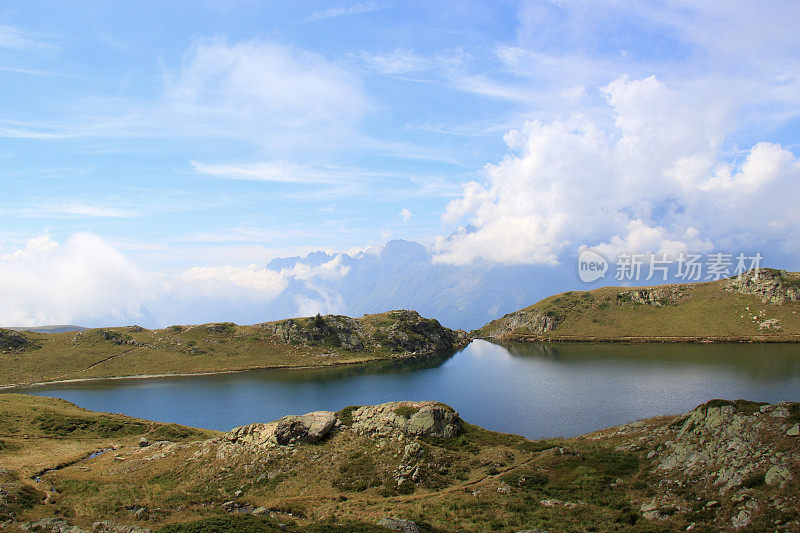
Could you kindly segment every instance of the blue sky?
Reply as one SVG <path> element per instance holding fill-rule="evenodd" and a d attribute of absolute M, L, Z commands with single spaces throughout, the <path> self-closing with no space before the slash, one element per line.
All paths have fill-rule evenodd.
<path fill-rule="evenodd" d="M 324 250 L 344 251 L 378 246 L 397 237 L 430 245 L 436 261 L 463 266 L 478 260 L 507 264 L 568 265 L 582 245 L 613 255 L 626 249 L 649 253 L 758 251 L 789 269 L 800 267 L 798 193 L 800 121 L 800 6 L 795 2 L 572 2 L 270 2 L 225 0 L 184 2 L 5 2 L 0 9 L 0 178 L 3 184 L 0 272 L 3 290 L 12 295 L 0 310 L 0 322 L 77 321 L 116 316 L 179 291 L 205 291 L 225 298 L 241 289 L 270 299 L 284 289 L 288 274 L 280 278 L 256 270 L 271 258 Z M 71 307 L 76 294 L 53 286 L 56 279 L 87 296 L 85 306 Z M 119 306 L 106 294 L 122 286 Z"/>

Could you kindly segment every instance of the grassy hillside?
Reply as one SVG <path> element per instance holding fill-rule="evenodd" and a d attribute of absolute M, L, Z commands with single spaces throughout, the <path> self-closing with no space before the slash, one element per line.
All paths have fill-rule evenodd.
<path fill-rule="evenodd" d="M 247 326 L 225 323 L 184 326 L 175 325 L 164 329 L 150 330 L 135 326 L 97 329 L 49 334 L 0 330 L 0 384 L 19 384 L 69 379 L 223 371 L 270 367 L 310 366 L 350 363 L 427 353 L 453 348 L 463 341 L 463 334 L 444 328 L 436 321 L 423 318 L 413 311 L 392 311 L 355 319 L 333 315 L 285 320 Z"/>
<path fill-rule="evenodd" d="M 47 469 L 52 469 L 79 460 L 96 451 L 117 446 L 135 444 L 141 436 L 154 441 L 167 439 L 181 441 L 215 437 L 218 432 L 143 420 L 116 414 L 100 413 L 89 411 L 64 400 L 8 393 L 2 393 L 0 397 L 0 474 L 17 477 L 27 478 Z"/>
<path fill-rule="evenodd" d="M 798 510 L 800 441 L 797 436 L 800 404 L 772 405 L 714 400 L 685 415 L 648 420 L 578 438 L 529 441 L 521 437 L 491 432 L 462 421 L 449 407 L 433 402 L 403 402 L 314 414 L 314 421 L 326 417 L 337 420 L 321 437 L 303 441 L 321 428 L 293 417 L 284 424 L 298 440 L 282 445 L 262 437 L 281 423 L 248 425 L 225 435 L 80 410 L 63 401 L 0 394 L 0 415 L 17 424 L 0 432 L 0 523 L 9 531 L 32 530 L 65 531 L 75 524 L 82 531 L 161 531 L 166 532 L 320 531 L 381 531 L 376 525 L 391 519 L 411 522 L 425 532 L 477 531 L 508 532 L 530 529 L 550 531 L 728 531 L 747 526 L 749 531 L 796 531 L 800 524 Z M 448 414 L 459 430 L 447 437 L 410 433 L 426 408 L 439 415 Z M 89 451 L 112 447 L 110 452 L 75 462 Z M 36 474 L 60 460 L 63 468 Z M 436 432 L 435 417 L 430 417 L 426 429 Z M 393 418 L 398 425 L 386 428 L 385 420 Z M 91 524 L 104 520 L 106 529 Z M 140 434 L 148 441 L 139 445 Z"/>
<path fill-rule="evenodd" d="M 763 269 L 757 280 L 750 271 L 742 279 L 734 278 L 711 282 L 635 288 L 609 287 L 588 291 L 571 291 L 546 298 L 533 305 L 495 320 L 473 333 L 477 337 L 502 340 L 564 340 L 719 341 L 800 341 L 800 274 Z"/>

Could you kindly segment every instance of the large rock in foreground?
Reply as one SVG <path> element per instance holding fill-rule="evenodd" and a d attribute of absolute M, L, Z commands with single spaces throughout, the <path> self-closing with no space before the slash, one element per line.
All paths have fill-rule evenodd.
<path fill-rule="evenodd" d="M 235 428 L 226 435 L 225 439 L 231 442 L 248 444 L 263 447 L 319 442 L 328 436 L 334 427 L 344 425 L 356 433 L 375 436 L 395 436 L 404 435 L 422 437 L 451 438 L 459 434 L 462 426 L 462 422 L 457 412 L 445 404 L 429 401 L 400 401 L 371 406 L 351 407 L 336 413 L 328 411 L 318 411 L 299 416 L 291 415 L 269 423 L 257 423 Z"/>
<path fill-rule="evenodd" d="M 402 433 L 409 435 L 427 437 L 451 438 L 457 435 L 461 429 L 461 420 L 459 416 L 450 406 L 437 402 L 426 401 L 418 402 L 404 401 L 387 403 L 374 406 L 362 406 L 352 412 L 352 429 L 360 433 L 381 436 Z"/>
<path fill-rule="evenodd" d="M 234 429 L 226 436 L 228 440 L 261 446 L 278 445 L 286 445 L 307 442 L 317 442 L 326 437 L 337 421 L 335 414 L 329 411 L 317 411 L 300 416 L 288 416 L 276 421 L 268 423 L 258 423 L 240 427 Z"/>

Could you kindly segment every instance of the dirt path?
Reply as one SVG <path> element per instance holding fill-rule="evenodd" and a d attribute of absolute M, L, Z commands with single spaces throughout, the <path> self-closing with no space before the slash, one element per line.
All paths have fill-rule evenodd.
<path fill-rule="evenodd" d="M 406 496 L 400 496 L 393 498 L 397 502 L 410 502 L 432 498 L 454 492 L 460 491 L 469 487 L 475 486 L 489 480 L 494 480 L 498 479 L 502 476 L 526 466 L 538 458 L 540 451 L 533 455 L 533 456 L 518 464 L 499 471 L 495 474 L 488 474 L 483 477 L 476 480 L 463 482 L 452 485 L 439 491 L 423 494 L 414 494 Z"/>
<path fill-rule="evenodd" d="M 84 371 L 89 370 L 103 363 L 116 358 L 127 354 L 137 349 L 137 347 L 134 347 L 117 354 L 107 357 L 88 366 Z"/>

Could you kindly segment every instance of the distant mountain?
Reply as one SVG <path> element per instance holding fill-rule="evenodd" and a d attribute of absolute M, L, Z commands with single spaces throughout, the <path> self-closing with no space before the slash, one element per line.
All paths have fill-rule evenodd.
<path fill-rule="evenodd" d="M 59 333 L 77 331 L 81 331 L 88 328 L 74 325 L 43 325 L 45 326 L 25 327 L 6 327 L 2 328 L 15 331 L 24 331 L 42 333 Z"/>
<path fill-rule="evenodd" d="M 450 328 L 475 329 L 494 319 L 553 293 L 571 288 L 576 282 L 573 270 L 547 266 L 507 265 L 479 261 L 469 265 L 450 265 L 433 262 L 433 255 L 426 247 L 418 243 L 402 240 L 392 240 L 377 252 L 362 252 L 355 255 L 315 252 L 303 257 L 275 259 L 266 266 L 275 272 L 302 267 L 315 268 L 337 259 L 345 275 L 291 280 L 289 286 L 268 306 L 266 319 L 298 315 L 311 315 L 317 312 L 340 313 L 352 316 L 381 312 L 390 309 L 415 309 L 422 315 L 436 318 Z"/>

